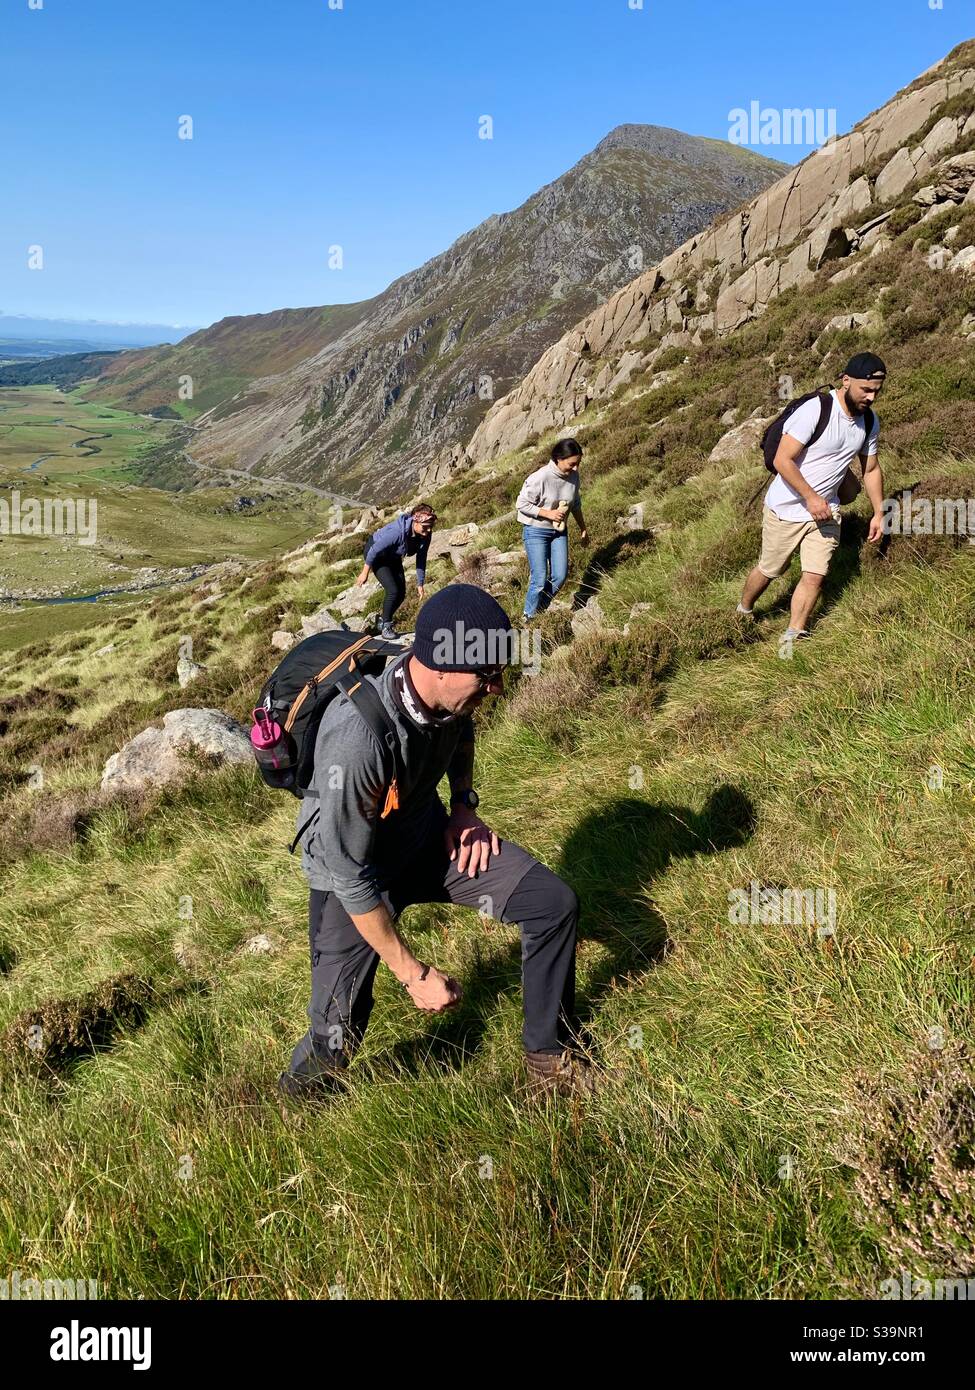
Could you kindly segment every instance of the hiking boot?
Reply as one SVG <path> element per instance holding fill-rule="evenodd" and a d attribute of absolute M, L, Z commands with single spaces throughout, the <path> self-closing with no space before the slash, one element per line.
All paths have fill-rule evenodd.
<path fill-rule="evenodd" d="M 584 1097 L 593 1095 L 597 1088 L 594 1068 L 585 1057 L 566 1048 L 559 1052 L 528 1052 L 524 1053 L 527 1082 L 526 1088 L 530 1095 L 543 1096 L 555 1094 L 565 1094 Z"/>
<path fill-rule="evenodd" d="M 381 627 L 380 635 L 383 640 L 397 641 L 401 639 L 403 635 L 394 629 L 392 625 L 386 624 Z"/>
<path fill-rule="evenodd" d="M 347 1076 L 347 1063 L 327 1064 L 311 1058 L 308 1063 L 301 1064 L 307 1069 L 297 1072 L 285 1071 L 278 1077 L 277 1088 L 279 1096 L 285 1101 L 321 1103 L 345 1091 L 348 1085 Z"/>

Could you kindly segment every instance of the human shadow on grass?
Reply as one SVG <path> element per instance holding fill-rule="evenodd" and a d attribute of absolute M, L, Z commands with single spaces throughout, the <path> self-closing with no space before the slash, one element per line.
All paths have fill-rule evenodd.
<path fill-rule="evenodd" d="M 554 871 L 576 891 L 580 901 L 579 942 L 597 941 L 607 949 L 607 958 L 587 975 L 585 991 L 577 991 L 577 1018 L 583 1032 L 597 1011 L 600 1000 L 621 978 L 633 977 L 655 967 L 665 956 L 669 943 L 667 923 L 652 903 L 651 889 L 673 860 L 721 852 L 749 841 L 757 819 L 753 803 L 740 789 L 725 783 L 710 793 L 701 811 L 666 802 L 653 804 L 634 798 L 621 799 L 584 817 L 566 840 Z M 498 999 L 515 995 L 521 1000 L 521 945 L 518 939 L 487 960 L 474 947 L 475 963 L 462 978 L 464 996 L 458 1008 L 435 1018 L 423 1036 L 403 1041 L 373 1063 L 390 1062 L 405 1073 L 415 1074 L 430 1064 L 457 1067 L 478 1048 Z"/>
<path fill-rule="evenodd" d="M 623 563 L 650 549 L 655 544 L 655 532 L 644 529 L 623 531 L 587 555 L 587 563 L 572 595 L 571 606 L 573 611 L 580 609 L 597 593 L 601 585 L 610 574 Z M 538 611 L 543 612 L 551 605 L 552 597 L 546 589 L 539 598 Z M 572 583 L 570 576 L 560 594 Z"/>

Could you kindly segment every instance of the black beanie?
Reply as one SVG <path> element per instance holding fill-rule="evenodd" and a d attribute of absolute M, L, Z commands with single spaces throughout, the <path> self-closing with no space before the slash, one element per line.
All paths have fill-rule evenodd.
<path fill-rule="evenodd" d="M 852 357 L 845 368 L 843 374 L 856 379 L 868 380 L 886 376 L 886 366 L 880 357 L 870 352 L 861 352 Z"/>
<path fill-rule="evenodd" d="M 422 605 L 417 618 L 412 653 L 427 668 L 445 671 L 461 671 L 510 664 L 516 649 L 517 635 L 506 612 L 490 594 L 476 585 L 451 582 Z"/>

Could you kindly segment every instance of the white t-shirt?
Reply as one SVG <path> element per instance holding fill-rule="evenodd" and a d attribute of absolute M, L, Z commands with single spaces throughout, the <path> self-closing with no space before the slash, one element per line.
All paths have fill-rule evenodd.
<path fill-rule="evenodd" d="M 839 518 L 838 489 L 852 460 L 865 449 L 868 456 L 876 455 L 880 422 L 875 413 L 873 428 L 867 444 L 864 415 L 850 417 L 840 403 L 838 390 L 832 390 L 833 405 L 826 429 L 816 442 L 800 452 L 795 461 L 804 479 L 830 504 L 835 518 Z M 765 504 L 781 519 L 789 521 L 808 521 L 812 518 L 801 496 L 777 473 L 765 496 Z M 787 419 L 783 433 L 804 444 L 809 441 L 819 420 L 820 402 L 815 397 L 801 406 Z"/>

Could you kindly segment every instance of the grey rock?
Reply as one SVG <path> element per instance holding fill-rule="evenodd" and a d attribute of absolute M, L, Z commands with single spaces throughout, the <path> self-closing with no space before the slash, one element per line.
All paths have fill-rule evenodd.
<path fill-rule="evenodd" d="M 571 625 L 573 635 L 577 637 L 585 633 L 595 631 L 605 632 L 607 628 L 606 618 L 595 594 L 584 606 L 572 612 Z"/>
<path fill-rule="evenodd" d="M 163 718 L 163 729 L 149 728 L 137 735 L 107 761 L 101 781 L 102 790 L 112 791 L 137 789 L 171 783 L 182 779 L 195 765 L 192 754 L 197 753 L 214 768 L 253 763 L 253 755 L 246 730 L 228 715 L 216 709 L 185 708 L 167 713 Z"/>
<path fill-rule="evenodd" d="M 266 955 L 275 953 L 276 949 L 269 937 L 262 933 L 249 938 L 244 944 L 242 948 L 243 953 L 255 955 Z"/>
<path fill-rule="evenodd" d="M 952 258 L 948 267 L 951 272 L 965 271 L 970 274 L 975 273 L 975 246 L 970 245 L 958 251 Z"/>
<path fill-rule="evenodd" d="M 186 657 L 179 657 L 177 664 L 177 677 L 180 688 L 184 688 L 204 673 L 205 668 Z"/>
<path fill-rule="evenodd" d="M 709 456 L 709 463 L 725 462 L 749 454 L 754 454 L 758 447 L 764 430 L 774 417 L 759 416 L 747 419 L 724 435 L 713 448 Z"/>

